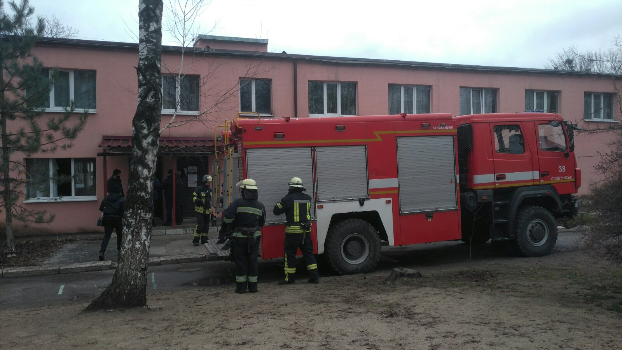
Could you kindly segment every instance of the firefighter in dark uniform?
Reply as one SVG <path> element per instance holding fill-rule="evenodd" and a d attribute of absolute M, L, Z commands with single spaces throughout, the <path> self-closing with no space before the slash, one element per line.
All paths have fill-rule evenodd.
<path fill-rule="evenodd" d="M 208 232 L 210 220 L 211 208 L 211 190 L 210 185 L 212 181 L 212 177 L 209 175 L 204 175 L 202 178 L 202 184 L 196 188 L 193 194 L 193 201 L 195 205 L 195 213 L 197 222 L 193 238 L 193 243 L 196 247 L 200 244 L 204 244 L 208 242 Z"/>
<path fill-rule="evenodd" d="M 233 253 L 236 269 L 236 287 L 235 292 L 240 294 L 246 292 L 247 288 L 250 293 L 257 293 L 258 263 L 258 252 L 261 233 L 261 229 L 265 223 L 266 214 L 264 205 L 258 201 L 258 194 L 256 182 L 251 179 L 245 179 L 240 183 L 241 194 L 241 198 L 236 199 L 223 213 L 223 223 L 229 228 L 232 233 L 233 245 Z"/>
<path fill-rule="evenodd" d="M 285 279 L 278 284 L 291 284 L 295 283 L 296 271 L 296 254 L 299 247 L 307 266 L 307 269 L 310 277 L 307 283 L 319 283 L 319 275 L 316 261 L 313 251 L 313 244 L 310 232 L 310 218 L 312 197 L 302 192 L 306 190 L 303 186 L 302 180 L 298 177 L 293 177 L 290 181 L 288 194 L 284 197 L 274 206 L 273 213 L 276 215 L 286 214 L 286 223 L 284 244 L 285 260 Z"/>

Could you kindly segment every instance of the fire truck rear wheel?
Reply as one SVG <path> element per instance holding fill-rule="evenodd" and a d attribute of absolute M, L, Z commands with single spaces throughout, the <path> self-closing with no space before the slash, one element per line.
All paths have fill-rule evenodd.
<path fill-rule="evenodd" d="M 339 274 L 350 274 L 363 273 L 371 271 L 376 267 L 380 257 L 380 239 L 373 226 L 364 220 L 356 219 L 349 219 L 338 223 L 329 230 L 325 244 L 325 254 L 328 261 L 333 270 Z"/>
<path fill-rule="evenodd" d="M 545 256 L 551 252 L 557 240 L 557 227 L 555 219 L 549 211 L 539 206 L 527 206 L 520 210 L 517 216 L 515 225 L 516 231 L 516 238 L 512 243 L 512 248 L 518 255 L 535 257 L 540 256 Z"/>

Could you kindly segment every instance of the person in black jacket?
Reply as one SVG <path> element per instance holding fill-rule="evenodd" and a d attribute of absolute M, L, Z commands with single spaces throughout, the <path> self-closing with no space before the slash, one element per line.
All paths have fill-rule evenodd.
<path fill-rule="evenodd" d="M 116 185 L 120 189 L 120 193 L 122 197 L 125 197 L 120 177 L 121 171 L 118 169 L 114 169 L 113 174 L 107 181 L 107 187 L 109 194 L 110 192 L 110 188 L 114 187 Z"/>
<path fill-rule="evenodd" d="M 125 199 L 121 193 L 121 187 L 114 185 L 108 188 L 109 195 L 104 198 L 100 205 L 99 209 L 103 214 L 104 230 L 105 234 L 99 253 L 99 260 L 102 261 L 105 259 L 104 255 L 113 230 L 115 230 L 117 238 L 117 249 L 120 254 L 122 239 L 122 219 L 124 212 Z"/>
<path fill-rule="evenodd" d="M 208 242 L 208 234 L 211 212 L 211 199 L 212 197 L 210 185 L 212 181 L 212 177 L 209 175 L 204 175 L 202 178 L 202 184 L 196 188 L 193 194 L 193 201 L 195 205 L 195 213 L 197 221 L 193 237 L 193 244 L 198 247 L 200 239 L 200 244 L 204 244 Z"/>
<path fill-rule="evenodd" d="M 302 192 L 306 190 L 303 186 L 302 180 L 297 177 L 293 177 L 290 181 L 288 194 L 275 204 L 272 212 L 276 215 L 286 214 L 286 222 L 284 246 L 285 258 L 285 279 L 278 284 L 291 284 L 295 283 L 296 271 L 296 253 L 299 247 L 307 265 L 307 269 L 310 276 L 308 283 L 319 283 L 319 274 L 317 269 L 317 265 L 313 251 L 313 244 L 310 232 L 311 218 L 310 214 L 311 212 L 312 197 Z"/>
<path fill-rule="evenodd" d="M 255 293 L 259 290 L 257 289 L 258 269 L 258 253 L 261 230 L 265 223 L 266 214 L 264 205 L 258 201 L 258 189 L 255 181 L 251 179 L 246 179 L 241 182 L 240 188 L 241 190 L 241 198 L 237 198 L 223 213 L 223 223 L 231 228 L 233 239 L 233 252 L 236 269 L 236 287 L 235 292 L 241 294 L 246 292 L 247 288 L 250 293 Z"/>

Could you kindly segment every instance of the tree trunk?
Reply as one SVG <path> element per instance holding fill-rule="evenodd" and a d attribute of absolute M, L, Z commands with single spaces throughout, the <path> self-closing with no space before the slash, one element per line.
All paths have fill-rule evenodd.
<path fill-rule="evenodd" d="M 5 215 L 5 230 L 7 242 L 7 249 L 9 254 L 13 254 L 15 251 L 15 247 L 14 236 L 12 226 L 12 220 L 13 216 L 12 209 L 11 181 L 10 176 L 10 149 L 8 144 L 6 107 L 5 100 L 5 93 L 4 89 L 0 89 L 0 101 L 4 102 L 0 108 L 0 121 L 2 148 L 2 164 L 3 186 L 3 191 L 2 195 L 4 203 Z M 4 57 L 0 57 L 0 87 L 5 87 L 4 74 Z"/>
<path fill-rule="evenodd" d="M 117 268 L 111 283 L 105 291 L 84 310 L 93 311 L 105 309 L 133 308 L 146 306 L 146 295 L 148 260 L 152 222 L 151 200 L 153 183 L 152 178 L 155 171 L 159 142 L 159 131 L 161 115 L 161 26 L 163 5 L 161 0 L 139 0 L 139 61 L 137 70 L 138 80 L 138 104 L 136 113 L 133 119 L 132 152 L 128 185 L 128 190 L 123 227 L 123 242 Z"/>

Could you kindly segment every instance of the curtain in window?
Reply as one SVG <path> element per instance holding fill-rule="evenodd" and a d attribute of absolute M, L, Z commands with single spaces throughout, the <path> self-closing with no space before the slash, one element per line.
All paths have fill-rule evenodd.
<path fill-rule="evenodd" d="M 405 86 L 403 87 L 404 91 L 404 105 L 403 112 L 407 113 L 408 114 L 413 114 L 414 112 L 414 87 L 412 86 Z"/>
<path fill-rule="evenodd" d="M 593 118 L 602 118 L 602 94 L 593 94 Z"/>
<path fill-rule="evenodd" d="M 472 89 L 471 91 L 471 95 L 472 113 L 475 114 L 479 114 L 483 112 L 482 107 L 482 90 L 478 89 Z"/>
<path fill-rule="evenodd" d="M 460 114 L 463 115 L 467 115 L 471 114 L 471 89 L 462 87 L 460 89 Z"/>
<path fill-rule="evenodd" d="M 96 196 L 95 182 L 96 184 L 95 173 L 95 163 L 94 159 L 74 159 L 74 172 L 75 196 Z"/>
<path fill-rule="evenodd" d="M 416 113 L 419 114 L 430 113 L 430 86 L 416 86 Z"/>
<path fill-rule="evenodd" d="M 61 197 L 72 196 L 72 183 L 71 162 L 71 158 L 58 158 L 50 160 L 52 164 L 53 178 L 54 182 L 52 188 L 52 197 Z"/>
<path fill-rule="evenodd" d="M 555 113 L 559 112 L 558 111 L 558 93 L 556 92 L 549 92 L 548 95 L 549 106 L 548 107 L 548 112 Z"/>
<path fill-rule="evenodd" d="M 48 69 L 43 69 L 38 72 L 33 69 L 25 68 L 29 75 L 27 80 L 32 83 L 26 86 L 26 103 L 29 108 L 50 108 L 50 103 L 49 94 L 50 90 L 49 71 Z"/>
<path fill-rule="evenodd" d="M 96 109 L 96 71 L 74 71 L 74 93 L 75 109 Z"/>
<path fill-rule="evenodd" d="M 591 114 L 592 108 L 592 94 L 590 93 L 584 93 L 584 119 L 588 120 L 593 118 L 592 117 L 592 112 Z"/>
<path fill-rule="evenodd" d="M 55 107 L 69 107 L 70 105 L 69 77 L 69 71 L 59 71 L 54 78 L 54 103 Z"/>
<path fill-rule="evenodd" d="M 162 77 L 163 91 L 162 99 L 163 109 L 167 109 L 176 110 L 176 81 L 175 76 L 168 75 Z"/>
<path fill-rule="evenodd" d="M 539 111 L 544 111 L 546 110 L 545 101 L 545 93 L 542 91 L 536 91 L 535 94 L 536 103 L 535 105 L 535 109 Z"/>
<path fill-rule="evenodd" d="M 248 79 L 240 79 L 239 84 L 240 84 L 239 88 L 240 94 L 240 112 L 252 112 L 252 80 Z"/>
<path fill-rule="evenodd" d="M 602 118 L 605 119 L 609 120 L 613 120 L 613 112 L 612 103 L 613 97 L 612 99 L 612 94 L 603 94 L 603 113 Z"/>
<path fill-rule="evenodd" d="M 180 110 L 185 111 L 199 111 L 199 99 L 200 81 L 200 77 L 195 75 L 187 75 L 182 78 L 180 84 Z"/>
<path fill-rule="evenodd" d="M 483 89 L 484 97 L 484 113 L 495 113 L 497 112 L 496 105 L 497 107 L 496 94 L 496 89 Z"/>
<path fill-rule="evenodd" d="M 255 80 L 255 100 L 256 112 L 266 114 L 271 114 L 271 81 L 263 79 L 261 80 Z"/>
<path fill-rule="evenodd" d="M 323 83 L 319 82 L 309 81 L 308 85 L 309 107 L 309 114 L 324 114 L 323 99 Z"/>
<path fill-rule="evenodd" d="M 337 91 L 338 87 L 336 83 L 327 83 L 326 86 L 326 91 L 327 107 L 326 113 L 338 114 L 337 105 Z"/>
<path fill-rule="evenodd" d="M 399 85 L 389 85 L 388 89 L 389 101 L 389 114 L 393 115 L 394 114 L 400 114 L 401 112 L 401 86 Z"/>
<path fill-rule="evenodd" d="M 26 177 L 27 181 L 26 188 L 26 198 L 28 199 L 40 197 L 50 197 L 50 182 L 49 159 L 26 159 Z"/>
<path fill-rule="evenodd" d="M 526 90 L 525 93 L 525 111 L 533 111 L 534 109 L 534 91 L 532 90 Z"/>
<path fill-rule="evenodd" d="M 341 115 L 356 115 L 356 83 L 341 83 Z"/>

